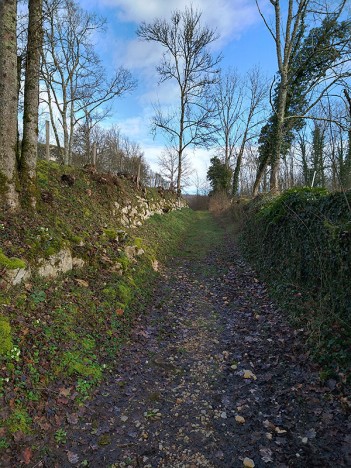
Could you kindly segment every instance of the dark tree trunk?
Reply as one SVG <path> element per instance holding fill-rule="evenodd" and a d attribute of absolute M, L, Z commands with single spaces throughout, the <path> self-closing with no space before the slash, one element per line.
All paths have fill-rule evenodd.
<path fill-rule="evenodd" d="M 38 133 L 38 117 L 39 95 L 39 75 L 42 40 L 42 0 L 29 0 L 29 14 L 28 37 L 26 61 L 26 70 L 24 95 L 23 135 L 21 161 L 20 168 L 20 174 L 23 188 L 23 192 L 27 201 L 34 207 L 36 202 L 36 173 L 37 155 Z"/>
<path fill-rule="evenodd" d="M 18 196 L 16 189 L 17 166 L 16 162 L 17 144 L 17 116 L 18 108 L 17 85 L 17 40 L 16 36 L 17 14 L 17 0 L 1 0 L 0 3 L 0 203 L 4 208 L 13 210 L 17 209 L 19 205 Z"/>

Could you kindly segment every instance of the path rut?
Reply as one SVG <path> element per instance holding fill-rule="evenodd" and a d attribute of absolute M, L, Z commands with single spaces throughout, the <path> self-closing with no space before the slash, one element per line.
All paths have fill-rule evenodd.
<path fill-rule="evenodd" d="M 280 311 L 269 298 L 265 287 L 241 257 L 235 245 L 228 239 L 201 259 L 192 256 L 175 259 L 163 270 L 147 313 L 137 319 L 130 339 L 120 353 L 118 366 L 111 378 L 100 387 L 80 418 L 71 418 L 67 431 L 68 443 L 50 454 L 44 462 L 45 466 L 140 467 L 241 467 L 253 461 L 256 467 L 324 467 L 351 466 L 351 421 L 333 389 L 320 383 L 317 368 L 310 360 L 304 345 L 305 331 L 291 328 Z"/>

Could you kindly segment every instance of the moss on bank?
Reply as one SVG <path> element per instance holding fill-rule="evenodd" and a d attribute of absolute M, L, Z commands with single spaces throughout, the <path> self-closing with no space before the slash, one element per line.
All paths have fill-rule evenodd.
<path fill-rule="evenodd" d="M 70 395 L 69 404 L 76 407 L 89 397 L 94 387 L 114 365 L 122 344 L 127 338 L 136 316 L 145 309 L 152 292 L 153 283 L 158 274 L 153 267 L 153 260 L 164 262 L 174 255 L 193 222 L 192 212 L 186 209 L 152 217 L 140 228 L 126 231 L 113 216 L 112 200 L 122 205 L 137 203 L 140 193 L 126 180 L 117 185 L 91 179 L 91 175 L 43 162 L 39 166 L 38 186 L 41 191 L 36 214 L 23 213 L 0 215 L 0 239 L 4 261 L 15 268 L 25 266 L 24 262 L 13 257 L 24 257 L 30 262 L 56 252 L 63 246 L 69 245 L 74 255 L 87 260 L 87 268 L 74 270 L 67 275 L 52 281 L 33 276 L 29 282 L 1 294 L 0 301 L 1 312 L 9 319 L 0 320 L 0 340 L 2 344 L 0 363 L 0 406 L 9 410 L 0 422 L 0 429 L 4 435 L 2 447 L 7 447 L 16 431 L 35 434 L 43 431 L 40 421 L 47 416 L 47 404 L 53 409 L 49 423 L 55 426 L 55 411 L 61 412 L 60 399 L 52 401 L 52 396 L 63 392 L 62 398 Z M 133 260 L 124 254 L 125 245 L 134 245 L 145 252 Z M 62 173 L 68 173 L 76 178 L 72 186 L 62 183 Z M 149 190 L 148 197 L 157 201 L 157 192 Z"/>

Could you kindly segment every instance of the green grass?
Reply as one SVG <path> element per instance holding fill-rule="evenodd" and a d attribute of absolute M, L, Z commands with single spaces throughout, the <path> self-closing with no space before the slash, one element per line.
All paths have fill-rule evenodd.
<path fill-rule="evenodd" d="M 204 258 L 210 250 L 216 249 L 223 241 L 224 232 L 216 221 L 208 211 L 194 211 L 192 214 L 192 224 L 184 240 L 184 247 L 180 252 L 180 257 L 192 260 L 200 260 Z"/>

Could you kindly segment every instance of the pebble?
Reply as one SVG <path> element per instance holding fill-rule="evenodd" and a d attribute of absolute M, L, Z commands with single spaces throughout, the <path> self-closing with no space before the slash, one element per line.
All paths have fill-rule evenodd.
<path fill-rule="evenodd" d="M 246 468 L 254 468 L 255 466 L 255 464 L 253 460 L 247 457 L 245 457 L 243 461 L 243 466 Z"/>
<path fill-rule="evenodd" d="M 237 422 L 241 424 L 244 424 L 245 422 L 245 418 L 241 416 L 237 415 L 238 416 L 235 416 L 236 423 Z"/>

